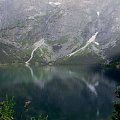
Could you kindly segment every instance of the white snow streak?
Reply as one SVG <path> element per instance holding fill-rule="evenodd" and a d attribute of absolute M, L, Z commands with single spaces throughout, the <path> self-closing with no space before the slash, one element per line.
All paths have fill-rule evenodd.
<path fill-rule="evenodd" d="M 99 43 L 95 41 L 96 38 L 98 34 L 98 32 L 96 32 L 95 35 L 94 35 L 86 42 L 85 46 L 84 46 L 81 48 L 72 53 L 68 55 L 70 57 L 77 53 L 77 52 L 85 50 L 87 46 L 88 46 L 92 43 L 96 43 L 94 44 L 99 45 Z"/>
<path fill-rule="evenodd" d="M 33 45 L 34 48 L 31 54 L 31 56 L 28 61 L 25 62 L 25 63 L 27 66 L 32 59 L 35 51 L 44 44 L 44 39 L 41 40 L 37 42 Z"/>
<path fill-rule="evenodd" d="M 50 5 L 54 5 L 57 6 L 62 4 L 59 2 L 49 2 Z"/>
<path fill-rule="evenodd" d="M 99 18 L 100 15 L 100 12 L 98 10 L 97 14 Z"/>

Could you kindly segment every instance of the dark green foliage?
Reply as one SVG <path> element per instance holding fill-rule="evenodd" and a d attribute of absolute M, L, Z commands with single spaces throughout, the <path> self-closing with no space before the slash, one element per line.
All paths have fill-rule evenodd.
<path fill-rule="evenodd" d="M 119 87 L 117 87 L 116 91 L 115 94 L 116 92 L 116 97 L 120 99 L 120 85 Z"/>
<path fill-rule="evenodd" d="M 38 120 L 47 120 L 48 118 L 48 116 L 47 116 L 43 118 L 41 113 L 38 118 Z"/>
<path fill-rule="evenodd" d="M 13 96 L 10 100 L 8 97 L 9 96 L 6 96 L 6 100 L 1 102 L 0 103 L 0 120 L 14 120 L 14 112 L 15 114 L 14 107 L 15 105 L 14 98 Z M 42 114 L 39 114 L 38 118 L 32 117 L 27 117 L 26 120 L 48 120 L 48 116 L 44 117 L 43 118 Z M 24 107 L 26 107 L 25 110 L 27 107 L 27 111 L 29 109 L 28 106 L 29 106 L 28 103 L 29 102 L 26 102 Z M 30 102 L 29 103 L 30 105 Z"/>
<path fill-rule="evenodd" d="M 48 120 L 48 116 L 44 117 L 43 117 L 41 113 L 38 117 L 39 118 L 32 117 L 27 120 Z"/>
<path fill-rule="evenodd" d="M 116 68 L 116 69 L 120 69 L 120 62 L 118 60 L 117 62 L 113 62 L 109 64 L 105 65 L 105 67 Z"/>
<path fill-rule="evenodd" d="M 115 91 L 117 99 L 114 103 L 114 109 L 112 117 L 112 120 L 120 120 L 120 87 L 117 87 L 116 92 Z"/>
<path fill-rule="evenodd" d="M 0 120 L 12 120 L 14 116 L 14 110 L 13 109 L 15 104 L 14 101 L 14 97 L 11 98 L 13 99 L 8 99 L 8 96 L 6 96 L 6 100 L 2 102 L 0 102 Z"/>

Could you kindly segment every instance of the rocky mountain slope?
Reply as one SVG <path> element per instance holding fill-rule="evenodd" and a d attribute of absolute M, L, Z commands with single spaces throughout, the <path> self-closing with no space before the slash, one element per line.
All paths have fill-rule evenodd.
<path fill-rule="evenodd" d="M 71 63 L 70 61 L 77 63 L 82 63 L 83 60 L 86 63 L 91 63 L 108 62 L 113 60 L 113 58 L 119 58 L 120 52 L 120 33 L 120 0 L 105 0 L 107 1 L 99 0 L 0 0 L 0 60 L 0 64 L 7 63 L 24 63 L 28 61 L 32 63 L 38 62 L 36 63 L 44 64 L 55 61 L 61 62 L 66 61 L 67 63 Z M 92 40 L 90 39 L 97 33 L 96 37 Z M 40 45 L 40 43 L 44 38 L 44 44 Z M 80 49 L 84 47 L 86 48 L 81 51 Z M 72 56 L 69 55 L 75 52 Z"/>

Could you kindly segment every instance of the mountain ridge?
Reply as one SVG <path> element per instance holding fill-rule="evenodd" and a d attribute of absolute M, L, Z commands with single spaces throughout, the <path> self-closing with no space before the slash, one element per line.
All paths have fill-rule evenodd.
<path fill-rule="evenodd" d="M 27 0 L 29 1 L 23 0 L 19 1 L 15 0 L 10 0 L 8 3 L 8 0 L 4 0 L 0 2 L 1 10 L 1 16 L 4 16 L 0 20 L 0 43 L 1 47 L 0 56 L 0 63 L 7 63 L 10 55 L 12 59 L 11 58 L 10 63 L 13 63 L 17 61 L 17 63 L 25 63 L 30 57 L 33 49 L 33 45 L 42 39 L 44 39 L 46 45 L 38 48 L 35 54 L 34 62 L 38 61 L 39 62 L 43 61 L 43 63 L 47 63 L 56 61 L 65 57 L 75 51 L 81 49 L 96 32 L 98 32 L 95 42 L 97 44 L 99 44 L 99 48 L 93 45 L 88 49 L 92 49 L 89 51 L 95 51 L 90 55 L 94 54 L 101 59 L 101 56 L 103 56 L 110 61 L 116 56 L 120 54 L 119 50 L 120 42 L 120 34 L 119 36 L 120 28 L 120 20 L 119 16 L 120 10 L 120 4 L 119 0 L 113 1 L 115 0 L 107 0 L 107 2 L 100 0 L 94 1 L 96 0 L 88 0 L 90 1 L 82 0 L 75 0 L 77 1 L 69 0 L 68 1 L 62 0 L 56 0 L 52 1 L 44 0 L 38 1 L 40 0 Z M 98 62 L 96 58 L 92 60 L 97 62 L 95 63 L 100 63 L 101 61 Z M 5 60 L 2 60 L 4 57 L 5 56 Z M 81 60 L 85 57 L 82 55 L 83 58 Z M 5 48 L 2 46 L 6 46 Z M 90 59 L 92 59 L 91 55 Z"/>

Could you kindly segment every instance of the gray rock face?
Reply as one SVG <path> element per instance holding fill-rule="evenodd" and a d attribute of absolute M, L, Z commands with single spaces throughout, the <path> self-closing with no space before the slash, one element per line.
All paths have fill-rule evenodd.
<path fill-rule="evenodd" d="M 44 38 L 46 42 L 49 55 L 48 56 L 43 56 L 49 61 L 54 61 L 58 59 L 66 56 L 74 51 L 83 47 L 90 38 L 98 31 L 98 34 L 95 41 L 100 44 L 98 46 L 91 44 L 87 50 L 96 54 L 98 57 L 103 56 L 111 60 L 113 56 L 118 56 L 120 53 L 120 39 L 120 0 L 105 0 L 107 1 L 99 0 L 1 0 L 0 3 L 0 44 L 10 45 L 15 47 L 18 50 L 27 51 L 25 50 L 32 49 L 33 44 L 38 41 L 42 38 Z M 57 44 L 63 47 L 58 51 L 51 50 Z M 7 50 L 2 50 L 5 51 Z M 17 57 L 17 52 L 16 55 Z"/>

